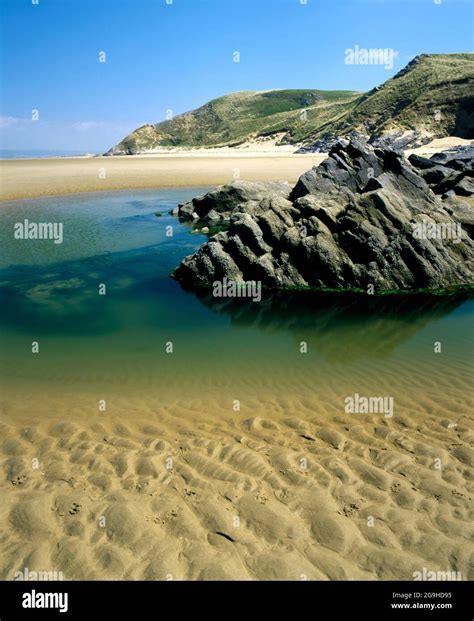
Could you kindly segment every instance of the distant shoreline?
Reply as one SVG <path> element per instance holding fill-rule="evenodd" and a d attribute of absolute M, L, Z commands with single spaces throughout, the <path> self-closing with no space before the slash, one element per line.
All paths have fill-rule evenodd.
<path fill-rule="evenodd" d="M 326 156 L 322 154 L 307 154 L 301 155 L 273 153 L 232 153 L 223 154 L 188 152 L 182 153 L 129 156 L 66 157 L 42 159 L 0 160 L 0 201 L 63 195 L 78 193 L 134 189 L 148 189 L 170 187 L 210 186 L 228 183 L 238 178 L 254 181 L 264 181 L 285 180 L 293 184 L 302 173 L 321 162 Z"/>
<path fill-rule="evenodd" d="M 138 189 L 154 189 L 176 187 L 210 186 L 228 183 L 238 178 L 250 181 L 286 181 L 294 184 L 299 176 L 325 159 L 328 154 L 320 153 L 294 154 L 288 151 L 288 147 L 267 147 L 258 149 L 234 148 L 177 150 L 165 149 L 151 153 L 138 155 L 53 157 L 30 159 L 0 159 L 0 201 L 14 200 L 92 192 Z M 456 137 L 437 139 L 420 148 L 407 151 L 406 156 L 413 152 L 428 156 L 436 152 L 472 142 Z"/>
<path fill-rule="evenodd" d="M 295 154 L 300 145 L 259 145 L 251 143 L 237 147 L 215 147 L 203 148 L 199 147 L 191 148 L 173 147 L 165 148 L 165 147 L 128 155 L 124 154 L 108 155 L 102 152 L 98 153 L 88 152 L 64 153 L 57 153 L 18 151 L 10 151 L 10 153 L 21 153 L 11 157 L 4 157 L 5 151 L 0 152 L 0 161 L 67 159 L 89 159 L 105 157 L 110 158 L 155 157 L 192 157 L 215 156 L 217 155 L 226 157 L 241 156 L 255 157 L 258 156 L 269 156 L 269 157 Z"/>

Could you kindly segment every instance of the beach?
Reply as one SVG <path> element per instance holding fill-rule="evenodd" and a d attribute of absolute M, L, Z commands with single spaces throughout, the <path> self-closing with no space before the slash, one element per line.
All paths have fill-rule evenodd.
<path fill-rule="evenodd" d="M 266 142 L 261 144 L 249 143 L 238 148 L 202 149 L 161 149 L 143 155 L 123 156 L 96 156 L 0 160 L 0 200 L 23 199 L 79 193 L 132 189 L 207 186 L 226 184 L 238 179 L 250 181 L 286 181 L 293 185 L 302 174 L 325 159 L 328 154 L 320 153 L 294 154 L 295 146 L 275 146 Z M 434 140 L 426 145 L 406 151 L 407 157 L 412 153 L 428 157 L 437 151 L 471 143 L 456 136 Z"/>
<path fill-rule="evenodd" d="M 452 572 L 453 579 L 473 579 L 469 560 L 472 553 L 468 465 L 472 463 L 472 450 L 467 447 L 473 420 L 464 415 L 448 416 L 443 408 L 431 402 L 432 414 L 402 415 L 390 420 L 361 415 L 358 420 L 342 415 L 329 418 L 318 402 L 272 399 L 270 408 L 263 395 L 246 417 L 219 417 L 227 403 L 197 399 L 186 407 L 160 407 L 153 418 L 151 403 L 124 400 L 123 417 L 87 415 L 88 403 L 64 402 L 62 416 L 50 406 L 42 421 L 30 411 L 0 424 L 3 456 L 0 517 L 2 542 L 0 579 L 13 580 L 17 571 L 57 571 L 67 580 L 378 580 L 413 580 L 419 571 Z M 442 471 L 432 467 L 435 458 L 442 458 Z"/>
<path fill-rule="evenodd" d="M 120 157 L 1 161 L 5 260 L 1 277 L 10 303 L 2 307 L 0 486 L 0 580 L 14 580 L 22 572 L 58 571 L 65 580 L 411 580 L 428 572 L 450 572 L 456 580 L 472 579 L 471 478 L 473 457 L 471 301 L 452 298 L 416 301 L 321 299 L 313 306 L 265 297 L 260 304 L 232 303 L 186 292 L 168 277 L 180 260 L 208 239 L 169 214 L 172 208 L 208 187 L 231 180 L 237 168 L 242 179 L 295 181 L 299 175 L 326 156 L 227 152 L 220 155 L 196 152 Z M 44 219 L 65 221 L 65 243 L 19 246 L 9 233 L 17 219 L 34 220 L 37 210 Z M 389 395 L 395 408 L 374 414 L 344 410 L 348 395 Z M 448 357 L 437 356 L 432 344 L 441 341 Z M 97 283 L 107 283 L 107 296 L 97 296 Z M 39 355 L 32 354 L 31 342 L 40 342 Z M 166 226 L 173 226 L 173 240 L 166 238 Z M 301 342 L 309 343 L 308 354 L 300 352 Z M 173 356 L 164 348 L 172 341 Z M 17 198 L 37 199 L 16 203 Z"/>
<path fill-rule="evenodd" d="M 214 151 L 198 153 L 191 151 L 132 156 L 56 158 L 25 160 L 0 160 L 0 200 L 7 200 L 78 193 L 140 188 L 157 188 L 218 185 L 228 183 L 239 178 L 251 181 L 272 181 L 281 180 L 295 183 L 300 175 L 323 160 L 325 156 L 320 154 L 294 155 L 286 151 L 258 152 L 228 150 L 218 154 Z"/>
<path fill-rule="evenodd" d="M 181 259 L 206 240 L 170 214 L 171 208 L 201 191 L 189 188 L 84 194 L 5 203 L 1 212 L 3 228 L 2 284 L 10 302 L 1 306 L 0 527 L 0 579 L 14 580 L 17 572 L 60 571 L 65 579 L 228 580 L 413 580 L 416 571 L 453 572 L 463 580 L 471 578 L 470 476 L 472 471 L 472 301 L 454 298 L 414 299 L 322 297 L 315 301 L 263 296 L 260 303 L 188 293 L 168 276 Z M 64 243 L 43 242 L 19 246 L 9 233 L 17 219 L 33 219 L 37 210 L 45 220 L 61 217 L 66 233 Z M 393 399 L 393 409 L 373 414 L 344 410 L 348 395 L 385 395 Z M 98 295 L 98 283 L 106 283 L 108 295 Z M 435 354 L 433 342 L 443 343 L 443 355 Z M 166 227 L 173 226 L 173 239 L 166 238 Z M 32 353 L 32 342 L 39 342 L 39 353 Z"/>

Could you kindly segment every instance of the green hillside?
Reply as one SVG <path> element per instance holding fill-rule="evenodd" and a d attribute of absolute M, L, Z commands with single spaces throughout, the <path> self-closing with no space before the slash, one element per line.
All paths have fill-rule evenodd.
<path fill-rule="evenodd" d="M 311 137 L 319 138 L 322 133 L 337 134 L 345 133 L 355 129 L 365 132 L 372 136 L 378 136 L 388 131 L 404 130 L 430 133 L 435 137 L 442 137 L 452 135 L 468 138 L 474 137 L 474 54 L 451 54 L 449 55 L 426 55 L 418 56 L 394 77 L 359 99 L 343 119 L 330 122 L 327 127 L 320 127 Z"/>
<path fill-rule="evenodd" d="M 192 147 L 235 146 L 251 139 L 275 135 L 281 144 L 308 145 L 321 138 L 347 134 L 354 129 L 376 137 L 392 132 L 418 132 L 422 140 L 453 135 L 468 138 L 474 137 L 474 54 L 419 55 L 394 77 L 366 94 L 352 91 L 326 91 L 309 89 L 254 92 L 248 91 L 235 93 L 212 100 L 200 108 L 155 125 L 146 125 L 137 129 L 110 150 L 108 154 L 133 154 L 161 147 Z"/>

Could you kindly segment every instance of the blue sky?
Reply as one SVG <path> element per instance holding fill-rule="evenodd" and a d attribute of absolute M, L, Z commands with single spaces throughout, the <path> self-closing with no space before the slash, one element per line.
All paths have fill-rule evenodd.
<path fill-rule="evenodd" d="M 175 115 L 196 107 L 220 95 L 241 90 L 263 90 L 277 88 L 310 88 L 367 90 L 391 77 L 418 53 L 464 52 L 473 50 L 473 0 L 400 0 L 306 0 L 248 0 L 172 0 L 104 0 L 37 0 L 0 0 L 2 16 L 0 111 L 1 147 L 12 149 L 66 149 L 99 152 L 107 149 L 138 126 L 163 120 L 168 109 Z M 379 65 L 345 65 L 345 50 L 356 45 L 368 48 L 391 48 L 399 52 L 390 71 Z M 31 121 L 32 109 L 39 110 L 39 121 Z M 100 51 L 106 52 L 106 63 L 99 63 Z M 240 52 L 240 63 L 233 62 L 234 51 Z"/>

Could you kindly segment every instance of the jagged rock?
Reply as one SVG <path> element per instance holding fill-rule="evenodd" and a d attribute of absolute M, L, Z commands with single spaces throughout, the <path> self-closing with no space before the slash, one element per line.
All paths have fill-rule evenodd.
<path fill-rule="evenodd" d="M 215 235 L 195 254 L 185 258 L 174 273 L 175 278 L 190 286 L 210 286 L 215 279 L 226 277 L 238 281 L 259 280 L 268 288 L 299 287 L 334 288 L 338 289 L 374 287 L 376 291 L 447 287 L 473 283 L 474 243 L 472 239 L 472 207 L 446 204 L 432 191 L 420 172 L 397 151 L 372 147 L 357 139 L 349 141 L 341 140 L 334 144 L 326 161 L 301 176 L 291 192 L 265 184 L 234 184 L 222 187 L 183 206 L 186 215 L 198 213 L 200 218 L 206 218 L 212 209 L 229 218 L 228 229 Z M 434 178 L 442 180 L 440 185 L 455 177 L 455 188 L 469 190 L 466 173 L 437 162 L 430 169 L 422 163 L 421 172 L 433 171 Z"/>
<path fill-rule="evenodd" d="M 258 206 L 262 199 L 270 197 L 281 198 L 287 198 L 291 188 L 286 182 L 251 182 L 239 180 L 227 185 L 219 187 L 203 195 L 197 197 L 188 202 L 178 206 L 178 215 L 181 220 L 197 219 L 207 221 L 228 220 L 233 214 L 244 206 L 247 213 L 252 213 L 254 208 Z"/>
<path fill-rule="evenodd" d="M 422 171 L 421 175 L 426 182 L 430 185 L 436 185 L 446 181 L 451 177 L 457 176 L 457 174 L 451 169 L 441 165 L 437 165 Z"/>
<path fill-rule="evenodd" d="M 454 194 L 461 196 L 468 197 L 474 195 L 474 184 L 472 180 L 474 176 L 474 147 L 470 146 L 461 146 L 446 152 L 436 153 L 430 158 L 423 158 L 417 155 L 413 154 L 409 157 L 409 161 L 415 168 L 419 169 L 420 174 L 430 186 L 434 193 L 441 195 L 445 198 Z"/>
<path fill-rule="evenodd" d="M 346 135 L 344 138 L 330 134 L 325 135 L 311 144 L 300 147 L 295 153 L 299 154 L 310 153 L 329 153 L 337 143 L 343 141 L 358 140 L 365 142 L 368 138 L 368 136 L 359 132 L 354 130 Z"/>
<path fill-rule="evenodd" d="M 473 179 L 467 176 L 463 176 L 459 181 L 458 179 L 454 187 L 454 190 L 457 195 L 468 197 L 474 195 L 474 183 Z"/>
<path fill-rule="evenodd" d="M 438 153 L 431 156 L 430 160 L 435 163 L 459 170 L 465 170 L 466 168 L 473 169 L 474 155 L 474 146 L 467 145 L 465 146 L 461 146 L 451 150 Z"/>
<path fill-rule="evenodd" d="M 421 170 L 431 169 L 434 165 L 434 162 L 429 158 L 424 157 L 416 154 L 411 154 L 408 159 L 413 166 Z"/>

